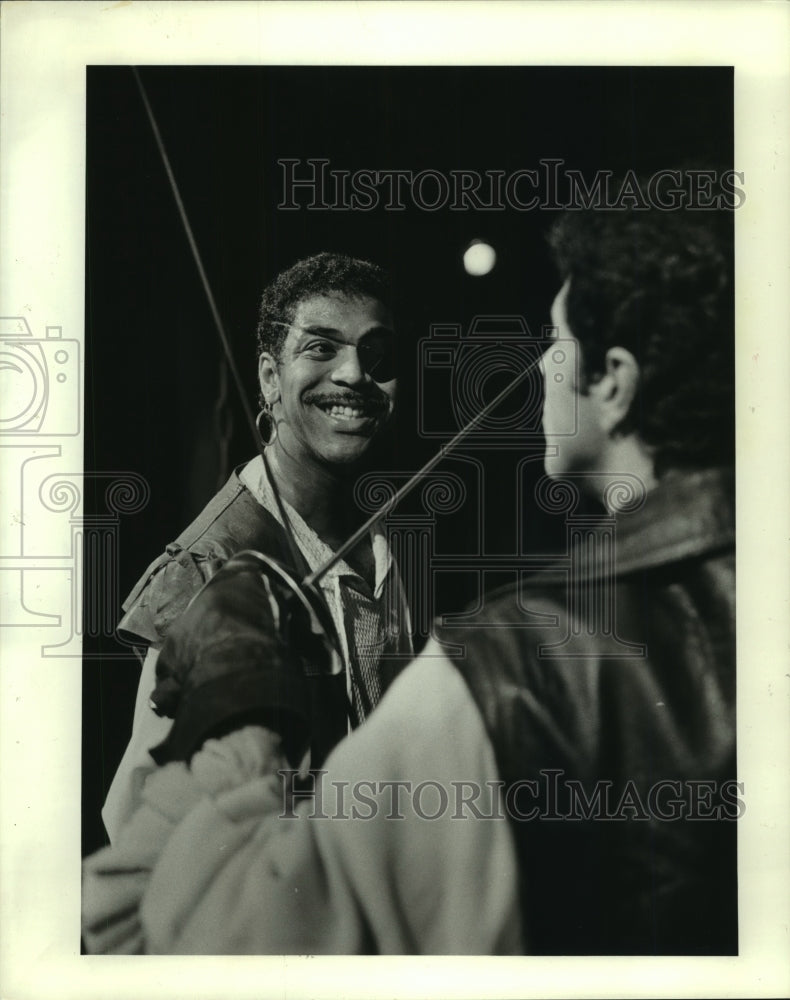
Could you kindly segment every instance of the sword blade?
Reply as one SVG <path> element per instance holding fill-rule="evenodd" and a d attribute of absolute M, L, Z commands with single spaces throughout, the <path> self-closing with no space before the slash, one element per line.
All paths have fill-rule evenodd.
<path fill-rule="evenodd" d="M 435 466 L 453 450 L 502 402 L 525 381 L 541 359 L 537 359 L 528 365 L 492 400 L 487 404 L 446 444 L 429 460 L 343 543 L 323 565 L 306 576 L 303 582 L 309 586 L 313 586 L 364 538 L 373 526 L 397 506 L 413 489 L 422 478 L 433 470 Z"/>

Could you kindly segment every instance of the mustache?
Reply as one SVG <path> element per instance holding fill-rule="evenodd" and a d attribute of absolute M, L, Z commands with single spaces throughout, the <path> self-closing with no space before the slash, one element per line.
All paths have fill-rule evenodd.
<path fill-rule="evenodd" d="M 388 397 L 383 393 L 375 389 L 370 392 L 362 394 L 350 391 L 325 392 L 315 391 L 306 393 L 303 398 L 303 403 L 323 406 L 329 406 L 333 405 L 346 406 L 363 409 L 371 409 L 384 410 L 388 408 Z"/>

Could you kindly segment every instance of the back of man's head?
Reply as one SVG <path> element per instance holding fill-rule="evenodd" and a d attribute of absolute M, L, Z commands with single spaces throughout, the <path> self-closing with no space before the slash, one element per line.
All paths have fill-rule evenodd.
<path fill-rule="evenodd" d="M 657 475 L 672 467 L 732 464 L 734 447 L 734 308 L 732 270 L 732 215 L 710 211 L 667 211 L 647 210 L 568 212 L 555 223 L 549 238 L 562 278 L 570 282 L 565 308 L 568 323 L 580 346 L 584 377 L 581 392 L 604 372 L 606 352 L 613 347 L 625 347 L 635 357 L 640 369 L 639 389 L 620 432 L 637 434 L 653 452 Z"/>

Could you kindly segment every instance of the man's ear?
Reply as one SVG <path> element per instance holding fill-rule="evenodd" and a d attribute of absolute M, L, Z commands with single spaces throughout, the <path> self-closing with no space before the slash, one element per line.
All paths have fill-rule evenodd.
<path fill-rule="evenodd" d="M 265 402 L 272 405 L 280 398 L 280 392 L 278 368 L 277 363 L 273 356 L 267 352 L 263 352 L 260 356 L 258 370 L 261 393 Z"/>
<path fill-rule="evenodd" d="M 606 354 L 604 375 L 591 387 L 591 392 L 595 395 L 599 409 L 601 429 L 610 434 L 614 432 L 627 416 L 638 389 L 640 378 L 639 366 L 633 354 L 625 348 L 617 346 L 609 349 Z"/>

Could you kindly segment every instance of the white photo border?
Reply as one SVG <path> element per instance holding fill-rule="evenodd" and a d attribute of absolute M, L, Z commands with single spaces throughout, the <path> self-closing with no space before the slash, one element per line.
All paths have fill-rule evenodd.
<path fill-rule="evenodd" d="M 0 317 L 24 317 L 36 340 L 54 327 L 84 348 L 85 83 L 87 65 L 443 64 L 448 65 L 733 65 L 735 72 L 735 168 L 745 174 L 746 203 L 736 212 L 738 519 L 738 776 L 745 784 L 746 815 L 739 822 L 740 954 L 738 958 L 467 958 L 98 958 L 79 955 L 81 666 L 78 658 L 42 658 L 43 631 L 16 627 L 2 629 L 2 884 L 0 993 L 11 1000 L 56 998 L 337 996 L 351 997 L 778 996 L 790 994 L 790 892 L 787 778 L 790 768 L 787 533 L 788 497 L 788 291 L 790 220 L 790 5 L 749 0 L 682 2 L 360 3 L 154 2 L 10 2 L 2 4 L 0 176 Z M 3 557 L 11 553 L 22 506 L 18 451 L 3 451 Z M 27 459 L 57 447 L 64 474 L 80 475 L 83 461 L 80 433 L 23 443 Z M 2 603 L 18 599 L 13 558 L 0 578 Z M 34 551 L 63 556 L 65 539 L 40 537 Z"/>

